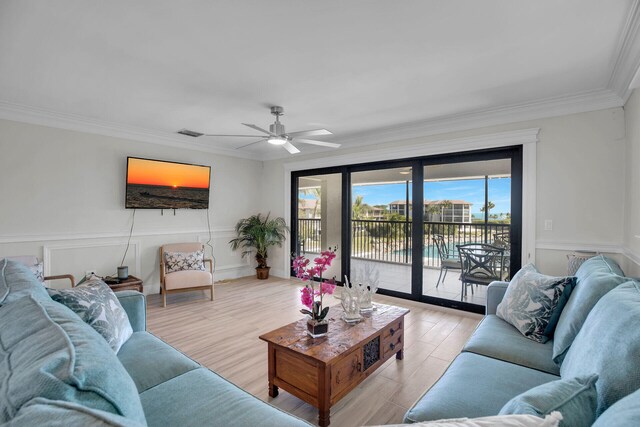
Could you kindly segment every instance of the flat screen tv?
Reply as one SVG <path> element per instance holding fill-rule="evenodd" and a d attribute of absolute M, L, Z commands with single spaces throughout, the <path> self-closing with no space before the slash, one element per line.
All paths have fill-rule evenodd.
<path fill-rule="evenodd" d="M 125 207 L 139 209 L 207 209 L 209 205 L 209 193 L 211 166 L 206 166 L 139 158 L 135 157 L 127 157 L 127 166 L 126 195 Z"/>

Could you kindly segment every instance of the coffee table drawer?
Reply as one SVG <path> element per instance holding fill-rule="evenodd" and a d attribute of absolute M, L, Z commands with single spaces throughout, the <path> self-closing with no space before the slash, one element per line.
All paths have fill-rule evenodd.
<path fill-rule="evenodd" d="M 382 334 L 383 340 L 384 341 L 392 337 L 399 336 L 397 335 L 402 335 L 403 329 L 403 318 L 399 318 L 401 319 L 398 319 L 385 329 Z"/>
<path fill-rule="evenodd" d="M 389 358 L 391 355 L 396 353 L 403 348 L 403 334 L 394 334 L 393 336 L 389 336 L 383 340 L 382 353 L 382 358 L 385 359 Z"/>
<path fill-rule="evenodd" d="M 362 363 L 360 353 L 362 352 L 358 348 L 331 367 L 331 395 L 334 396 L 346 389 L 358 383 L 361 375 Z"/>

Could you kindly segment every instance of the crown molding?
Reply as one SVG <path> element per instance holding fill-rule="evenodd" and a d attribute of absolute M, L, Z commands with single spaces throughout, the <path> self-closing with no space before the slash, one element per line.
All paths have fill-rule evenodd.
<path fill-rule="evenodd" d="M 345 149 L 436 135 L 533 120 L 619 107 L 624 105 L 623 99 L 614 92 L 608 89 L 601 89 L 571 95 L 549 98 L 528 103 L 517 104 L 501 107 L 438 117 L 426 120 L 385 127 L 358 133 L 331 140 L 342 144 Z M 271 160 L 291 158 L 285 154 L 264 155 L 262 160 Z M 325 156 L 331 155 L 326 152 L 309 154 Z"/>
<path fill-rule="evenodd" d="M 640 67 L 640 0 L 634 0 L 627 15 L 627 19 L 621 31 L 616 48 L 616 56 L 607 88 L 613 91 L 623 100 L 623 105 L 627 101 L 633 89 L 631 85 Z"/>
<path fill-rule="evenodd" d="M 43 108 L 23 105 L 0 100 L 0 119 L 51 127 L 137 141 L 167 146 L 177 148 L 186 149 L 255 160 L 261 160 L 260 156 L 251 153 L 210 146 L 196 142 L 190 137 L 164 131 L 147 129 L 133 126 L 109 122 L 73 114 L 57 112 Z"/>
<path fill-rule="evenodd" d="M 538 142 L 538 136 L 540 128 L 525 129 L 495 133 L 452 139 L 435 141 L 428 143 L 420 143 L 396 147 L 389 147 L 368 151 L 360 151 L 352 153 L 316 158 L 309 158 L 298 161 L 287 162 L 283 164 L 286 173 L 297 170 L 313 169 L 317 168 L 380 161 L 391 159 L 399 159 L 458 152 L 529 144 Z"/>

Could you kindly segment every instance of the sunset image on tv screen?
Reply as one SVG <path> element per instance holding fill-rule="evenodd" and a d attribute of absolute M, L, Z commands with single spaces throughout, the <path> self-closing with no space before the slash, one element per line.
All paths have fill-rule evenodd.
<path fill-rule="evenodd" d="M 177 209 L 181 208 L 202 209 L 208 208 L 210 173 L 210 167 L 135 158 L 128 158 L 126 208 L 136 208 Z"/>

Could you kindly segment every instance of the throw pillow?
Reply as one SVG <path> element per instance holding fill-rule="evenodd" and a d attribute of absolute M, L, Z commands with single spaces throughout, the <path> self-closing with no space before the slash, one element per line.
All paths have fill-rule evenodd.
<path fill-rule="evenodd" d="M 25 265 L 19 262 L 5 258 L 0 261 L 0 304 L 8 304 L 25 296 L 30 295 L 38 299 L 42 299 L 51 300 L 44 286 L 36 278 L 30 269 Z"/>
<path fill-rule="evenodd" d="M 62 400 L 123 416 L 145 424 L 146 420 L 137 389 L 132 379 L 104 339 L 95 330 L 85 323 L 67 307 L 50 299 L 29 295 L 0 307 L 0 394 L 0 426 L 16 416 L 24 405 L 39 397 L 54 400 Z"/>
<path fill-rule="evenodd" d="M 575 284 L 575 277 L 557 277 L 547 276 L 539 273 L 533 264 L 527 264 L 518 271 L 509 284 L 503 299 L 497 308 L 497 316 L 516 327 L 524 336 L 537 342 L 544 343 L 552 336 L 558 319 L 563 308 L 566 303 Z"/>
<path fill-rule="evenodd" d="M 638 366 L 640 359 L 640 341 L 637 334 L 640 329 L 640 282 L 630 281 L 618 286 L 602 297 L 591 311 L 568 351 L 560 369 L 561 377 L 573 377 L 597 373 L 599 377 L 596 386 L 598 397 L 597 415 L 599 415 L 616 402 L 640 388 L 640 370 Z"/>
<path fill-rule="evenodd" d="M 36 264 L 28 267 L 30 268 L 30 269 L 35 276 L 40 282 L 44 282 L 44 275 L 43 262 L 40 262 Z"/>
<path fill-rule="evenodd" d="M 517 414 L 529 414 L 543 417 L 554 411 L 559 411 L 563 417 L 560 426 L 572 427 L 591 426 L 596 418 L 597 395 L 595 384 L 599 375 L 594 375 L 550 382 L 533 388 L 511 399 L 500 411 L 498 415 Z"/>
<path fill-rule="evenodd" d="M 562 419 L 562 415 L 558 412 L 554 412 L 542 418 L 532 415 L 503 415 L 474 418 L 440 419 L 442 420 L 427 421 L 410 424 L 387 425 L 384 427 L 558 427 Z"/>
<path fill-rule="evenodd" d="M 640 426 L 640 390 L 637 391 L 619 400 L 598 417 L 592 427 L 630 426 Z"/>
<path fill-rule="evenodd" d="M 560 316 L 554 336 L 553 349 L 553 361 L 560 366 L 568 350 L 581 328 L 590 312 L 602 296 L 619 285 L 628 281 L 621 269 L 615 261 L 600 255 L 589 259 L 582 264 L 576 273 L 576 286 Z"/>
<path fill-rule="evenodd" d="M 131 337 L 133 331 L 126 313 L 113 291 L 101 279 L 91 279 L 74 288 L 57 290 L 47 289 L 53 300 L 65 305 L 73 311 L 86 323 L 102 335 L 112 349 L 117 353 L 122 345 Z"/>
<path fill-rule="evenodd" d="M 167 273 L 186 270 L 194 270 L 205 271 L 204 260 L 204 250 L 200 250 L 195 252 L 165 252 L 164 254 L 166 270 Z"/>

